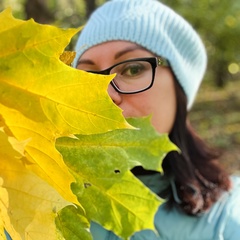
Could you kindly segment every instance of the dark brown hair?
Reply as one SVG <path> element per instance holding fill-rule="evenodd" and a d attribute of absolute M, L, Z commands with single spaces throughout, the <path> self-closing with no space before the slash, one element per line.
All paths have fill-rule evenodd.
<path fill-rule="evenodd" d="M 169 136 L 172 142 L 173 142 L 178 146 L 181 151 L 180 153 L 176 152 L 170 152 L 166 157 L 163 162 L 164 177 L 171 179 L 172 184 L 170 184 L 168 189 L 160 193 L 160 197 L 167 194 L 168 202 L 168 206 L 178 205 L 185 213 L 192 215 L 196 215 L 203 212 L 211 207 L 213 203 L 217 201 L 222 192 L 230 189 L 230 180 L 228 174 L 220 165 L 218 160 L 219 156 L 215 150 L 208 147 L 204 141 L 198 136 L 191 126 L 189 121 L 187 119 L 187 99 L 180 85 L 175 80 L 176 84 L 175 84 L 177 103 L 177 112 L 173 128 Z"/>

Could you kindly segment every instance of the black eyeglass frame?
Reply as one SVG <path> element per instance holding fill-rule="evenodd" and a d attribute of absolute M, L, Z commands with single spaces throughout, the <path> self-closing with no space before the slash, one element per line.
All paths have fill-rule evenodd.
<path fill-rule="evenodd" d="M 135 91 L 124 91 L 120 90 L 114 82 L 114 78 L 110 83 L 115 90 L 119 93 L 124 94 L 134 94 L 142 92 L 147 90 L 151 88 L 152 87 L 154 82 L 155 76 L 156 67 L 159 66 L 169 67 L 169 63 L 165 58 L 161 57 L 148 57 L 146 58 L 139 58 L 131 59 L 117 63 L 110 67 L 104 70 L 98 71 L 87 71 L 87 72 L 96 74 L 109 75 L 112 69 L 121 64 L 130 62 L 139 61 L 144 61 L 150 63 L 152 68 L 152 79 L 150 84 L 148 87 Z"/>

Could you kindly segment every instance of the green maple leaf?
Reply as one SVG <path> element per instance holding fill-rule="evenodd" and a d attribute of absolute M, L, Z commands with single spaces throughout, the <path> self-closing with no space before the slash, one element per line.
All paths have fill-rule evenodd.
<path fill-rule="evenodd" d="M 129 119 L 130 123 L 139 128 L 139 130 L 118 130 L 101 134 L 89 135 L 76 135 L 77 139 L 63 138 L 58 139 L 56 143 L 56 148 L 63 154 L 66 163 L 78 182 L 71 187 L 86 211 L 86 215 L 88 219 L 98 222 L 106 228 L 113 231 L 118 235 L 127 238 L 136 231 L 143 229 L 154 229 L 153 221 L 154 215 L 162 200 L 152 193 L 138 180 L 128 171 L 135 166 L 142 166 L 146 169 L 153 170 L 161 172 L 161 164 L 163 159 L 168 152 L 177 149 L 169 140 L 166 134 L 160 135 L 151 127 L 149 119 Z"/>

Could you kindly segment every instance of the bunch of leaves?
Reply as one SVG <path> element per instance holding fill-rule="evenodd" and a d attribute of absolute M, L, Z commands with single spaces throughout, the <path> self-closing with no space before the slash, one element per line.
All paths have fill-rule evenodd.
<path fill-rule="evenodd" d="M 14 240 L 23 239 L 82 239 L 87 240 L 92 238 L 89 229 L 91 221 L 97 222 L 106 228 L 113 231 L 118 235 L 126 239 L 136 231 L 147 228 L 154 229 L 153 218 L 161 200 L 132 175 L 130 170 L 135 166 L 142 166 L 147 169 L 161 171 L 161 161 L 168 152 L 176 149 L 167 136 L 157 134 L 151 126 L 149 118 L 141 119 L 130 119 L 131 126 L 122 116 L 122 112 L 112 101 L 108 95 L 106 89 L 113 76 L 99 76 L 74 69 L 63 62 L 69 63 L 68 54 L 63 54 L 65 48 L 69 43 L 71 39 L 80 29 L 60 29 L 52 26 L 36 24 L 33 20 L 23 21 L 15 19 L 11 14 L 11 10 L 7 9 L 0 14 L 0 144 L 0 239 L 6 239 L 5 230 Z"/>

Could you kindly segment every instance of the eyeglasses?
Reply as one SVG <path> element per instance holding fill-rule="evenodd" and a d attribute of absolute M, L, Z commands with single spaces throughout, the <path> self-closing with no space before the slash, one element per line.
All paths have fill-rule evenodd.
<path fill-rule="evenodd" d="M 161 57 L 152 57 L 148 58 L 140 58 L 128 60 L 118 63 L 104 70 L 100 71 L 87 71 L 89 72 L 97 74 L 109 75 L 110 74 L 117 74 L 111 82 L 111 84 L 116 91 L 123 94 L 132 94 L 141 92 L 145 91 L 150 88 L 151 88 L 154 82 L 155 75 L 155 71 L 157 66 L 170 66 L 167 60 Z"/>

